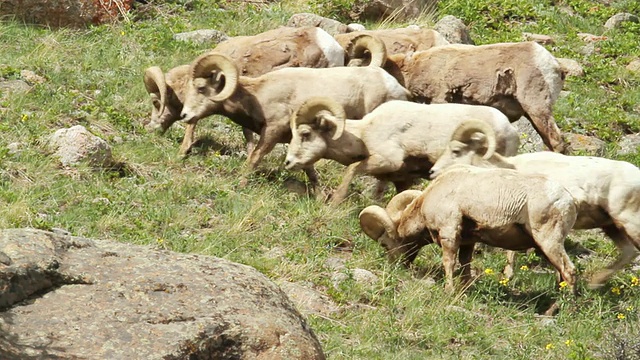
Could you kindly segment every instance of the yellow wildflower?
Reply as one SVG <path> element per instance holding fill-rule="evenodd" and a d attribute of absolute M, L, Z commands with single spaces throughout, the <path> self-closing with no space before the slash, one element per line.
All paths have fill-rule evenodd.
<path fill-rule="evenodd" d="M 526 265 L 522 265 L 520 268 L 520 270 L 525 271 L 529 270 L 528 266 Z"/>
<path fill-rule="evenodd" d="M 160 245 L 164 244 L 164 239 L 160 238 L 158 238 L 157 241 L 158 244 Z"/>
<path fill-rule="evenodd" d="M 548 343 L 545 347 L 546 350 L 551 350 L 555 348 L 555 345 L 552 343 Z"/>
<path fill-rule="evenodd" d="M 618 313 L 617 315 L 617 319 L 622 320 L 626 318 L 626 316 L 622 313 Z"/>
<path fill-rule="evenodd" d="M 21 119 L 22 122 L 24 122 L 28 119 L 28 115 L 26 114 L 22 114 Z"/>
<path fill-rule="evenodd" d="M 626 309 L 626 311 L 630 311 L 629 312 L 634 310 L 634 307 L 632 306 L 628 306 Z"/>
<path fill-rule="evenodd" d="M 574 343 L 574 341 L 570 339 L 568 339 L 564 342 L 566 346 L 572 346 Z"/>
<path fill-rule="evenodd" d="M 488 268 L 484 270 L 484 273 L 488 275 L 490 275 L 494 273 L 494 270 L 490 268 Z"/>
<path fill-rule="evenodd" d="M 631 284 L 632 288 L 634 286 L 639 286 L 640 284 L 640 279 L 637 278 L 639 277 L 633 276 L 631 279 Z"/>
<path fill-rule="evenodd" d="M 508 278 L 505 278 L 501 280 L 500 279 L 499 283 L 504 286 L 506 286 L 507 285 L 509 280 Z"/>
<path fill-rule="evenodd" d="M 563 281 L 559 283 L 559 288 L 562 289 L 566 288 L 568 285 L 569 284 L 565 281 Z"/>
<path fill-rule="evenodd" d="M 616 295 L 620 295 L 621 291 L 619 287 L 613 287 L 611 290 L 612 293 Z"/>

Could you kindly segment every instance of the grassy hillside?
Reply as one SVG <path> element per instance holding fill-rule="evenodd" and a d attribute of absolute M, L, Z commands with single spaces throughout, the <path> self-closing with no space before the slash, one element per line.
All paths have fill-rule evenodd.
<path fill-rule="evenodd" d="M 123 23 L 80 30 L 50 30 L 7 19 L 0 22 L 0 78 L 21 80 L 20 70 L 30 70 L 46 79 L 26 94 L 7 92 L 0 94 L 0 227 L 63 228 L 78 236 L 149 245 L 176 251 L 207 254 L 254 266 L 275 281 L 300 282 L 328 294 L 344 311 L 326 316 L 308 316 L 330 359 L 414 359 L 437 358 L 466 359 L 572 359 L 633 358 L 619 356 L 622 349 L 639 355 L 639 269 L 625 269 L 601 290 L 586 290 L 584 278 L 613 259 L 615 252 L 612 242 L 593 232 L 571 236 L 597 254 L 574 259 L 582 277 L 580 298 L 575 299 L 555 285 L 555 274 L 534 255 L 520 257 L 515 278 L 505 283 L 498 273 L 505 263 L 503 252 L 483 251 L 475 256 L 473 266 L 480 277 L 468 291 L 451 296 L 443 292 L 440 251 L 435 245 L 424 249 L 413 272 L 386 263 L 382 250 L 359 230 L 357 215 L 362 208 L 375 202 L 368 195 L 369 182 L 361 177 L 352 186 L 350 199 L 334 209 L 304 194 L 304 173 L 282 170 L 284 147 L 279 145 L 243 187 L 238 180 L 246 155 L 239 127 L 219 116 L 201 121 L 197 137 L 204 139 L 185 160 L 176 156 L 183 132 L 177 124 L 164 137 L 146 133 L 140 122 L 150 114 L 150 103 L 141 79 L 145 67 L 159 64 L 164 70 L 189 62 L 208 47 L 173 41 L 173 33 L 205 28 L 215 28 L 231 35 L 252 34 L 283 25 L 294 12 L 310 11 L 343 17 L 352 0 L 276 3 L 257 5 L 198 0 L 169 2 L 134 13 Z M 577 59 L 585 68 L 585 77 L 568 79 L 564 89 L 571 92 L 559 100 L 554 113 L 562 130 L 593 135 L 609 142 L 607 157 L 615 157 L 616 143 L 623 134 L 640 131 L 640 77 L 624 70 L 629 61 L 640 56 L 640 24 L 626 24 L 619 29 L 605 32 L 603 25 L 609 16 L 622 11 L 640 14 L 640 4 L 635 0 L 609 1 L 457 0 L 442 2 L 437 13 L 424 14 L 417 22 L 427 27 L 444 14 L 457 15 L 469 25 L 477 44 L 521 40 L 522 31 L 552 35 L 556 43 L 547 47 L 555 56 Z M 109 142 L 123 169 L 96 172 L 84 167 L 62 169 L 45 153 L 42 139 L 58 129 L 80 124 Z M 328 161 L 318 165 L 322 183 L 335 189 L 345 168 Z M 347 260 L 347 279 L 335 285 L 326 260 L 337 257 Z M 608 36 L 592 54 L 583 55 L 579 32 Z M 372 285 L 357 284 L 350 269 L 370 269 L 379 279 Z M 537 315 L 554 300 L 561 301 L 560 313 L 552 319 Z M 405 25 L 409 22 L 388 21 L 382 24 L 368 23 L 369 27 Z M 21 143 L 19 153 L 9 153 L 8 144 Z M 631 154 L 624 159 L 640 165 L 640 157 Z"/>

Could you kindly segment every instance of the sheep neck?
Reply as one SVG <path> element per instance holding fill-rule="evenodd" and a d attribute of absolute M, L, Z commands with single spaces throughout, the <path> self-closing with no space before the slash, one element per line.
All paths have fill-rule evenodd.
<path fill-rule="evenodd" d="M 357 120 L 346 120 L 344 132 L 340 138 L 333 140 L 331 137 L 327 137 L 327 150 L 324 157 L 338 162 L 346 166 L 358 161 L 362 160 L 369 156 L 367 148 L 362 138 L 363 131 L 367 125 L 367 121 Z"/>

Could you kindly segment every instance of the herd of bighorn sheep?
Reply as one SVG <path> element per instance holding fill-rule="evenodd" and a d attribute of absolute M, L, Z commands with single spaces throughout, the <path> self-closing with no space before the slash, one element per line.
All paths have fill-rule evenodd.
<path fill-rule="evenodd" d="M 325 157 L 347 166 L 342 182 L 330 199 L 334 205 L 346 200 L 350 182 L 359 173 L 394 183 L 397 193 L 385 208 L 371 204 L 358 215 L 363 232 L 384 247 L 390 260 L 411 264 L 422 246 L 435 243 L 442 247 L 447 290 L 454 287 L 453 273 L 457 254 L 464 282 L 470 281 L 470 263 L 476 242 L 511 250 L 537 249 L 546 257 L 572 289 L 576 286 L 576 270 L 564 247 L 564 239 L 572 229 L 601 228 L 621 252 L 615 261 L 592 278 L 590 285 L 600 286 L 615 272 L 633 260 L 640 249 L 640 169 L 629 163 L 601 158 L 563 155 L 568 149 L 553 116 L 553 107 L 563 86 L 565 74 L 555 57 L 539 44 L 531 42 L 472 45 L 449 44 L 437 31 L 412 27 L 408 28 L 360 31 L 332 36 L 318 27 L 282 27 L 256 35 L 231 38 L 189 63 L 164 72 L 156 65 L 145 70 L 144 83 L 153 105 L 146 129 L 165 131 L 178 120 L 185 124 L 185 135 L 178 154 L 186 156 L 194 142 L 196 122 L 211 115 L 223 115 L 241 126 L 247 143 L 247 169 L 254 169 L 277 143 L 289 144 L 284 167 L 304 170 L 313 186 L 319 182 L 314 163 Z M 527 117 L 550 151 L 517 155 L 520 137 L 511 122 Z M 421 179 L 432 179 L 423 191 L 411 189 Z M 509 262 L 513 266 L 515 255 L 510 251 Z"/>

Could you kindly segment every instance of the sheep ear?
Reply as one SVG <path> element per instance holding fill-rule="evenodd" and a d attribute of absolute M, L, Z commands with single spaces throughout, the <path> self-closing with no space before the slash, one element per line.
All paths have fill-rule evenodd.
<path fill-rule="evenodd" d="M 318 116 L 319 122 L 319 126 L 321 130 L 329 135 L 331 135 L 334 140 L 338 139 L 342 134 L 344 130 L 344 126 L 340 126 L 345 122 L 337 117 L 330 114 L 323 114 Z"/>

